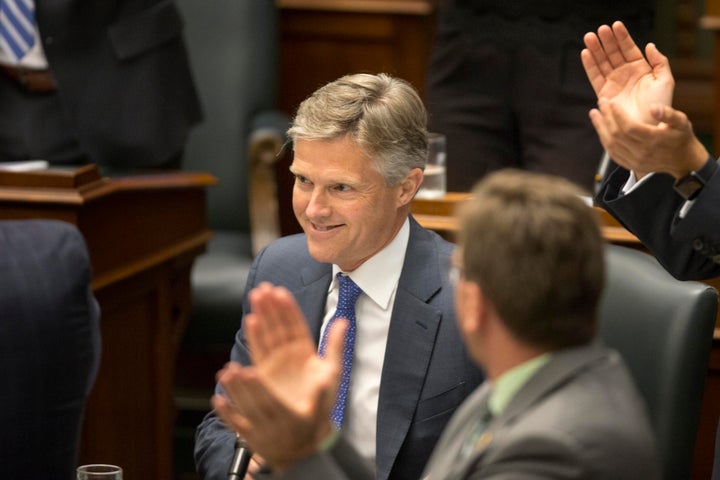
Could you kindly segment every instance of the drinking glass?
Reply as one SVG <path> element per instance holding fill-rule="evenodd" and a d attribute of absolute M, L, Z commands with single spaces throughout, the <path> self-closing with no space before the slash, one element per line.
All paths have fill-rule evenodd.
<path fill-rule="evenodd" d="M 438 133 L 428 133 L 429 149 L 428 156 L 425 168 L 423 181 L 416 195 L 416 198 L 425 199 L 434 199 L 443 198 L 446 193 L 446 135 Z"/>
<path fill-rule="evenodd" d="M 90 464 L 77 467 L 77 480 L 122 480 L 122 468 L 118 466 L 107 464 Z"/>

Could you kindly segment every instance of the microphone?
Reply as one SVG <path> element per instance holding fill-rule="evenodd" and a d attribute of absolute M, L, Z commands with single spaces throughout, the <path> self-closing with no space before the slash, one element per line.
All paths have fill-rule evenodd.
<path fill-rule="evenodd" d="M 246 475 L 249 463 L 253 453 L 248 449 L 240 436 L 236 433 L 235 450 L 234 455 L 230 466 L 227 479 L 230 480 L 242 480 Z"/>
<path fill-rule="evenodd" d="M 603 181 L 611 164 L 611 160 L 609 155 L 606 149 L 603 153 L 599 166 L 594 178 L 595 185 L 594 188 L 594 193 L 596 196 L 599 192 Z"/>

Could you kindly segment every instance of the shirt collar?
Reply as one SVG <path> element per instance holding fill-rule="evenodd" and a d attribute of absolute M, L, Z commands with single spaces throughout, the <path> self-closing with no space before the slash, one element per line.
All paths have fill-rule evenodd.
<path fill-rule="evenodd" d="M 383 309 L 387 309 L 389 305 L 399 280 L 409 240 L 410 227 L 408 218 L 406 218 L 401 228 L 389 244 L 367 260 L 355 270 L 347 274 L 362 290 L 372 300 Z M 330 286 L 330 290 L 337 288 L 336 274 L 341 271 L 337 265 L 333 265 L 333 279 Z"/>
<path fill-rule="evenodd" d="M 493 388 L 489 402 L 488 407 L 494 417 L 501 414 L 521 387 L 543 366 L 549 361 L 551 357 L 550 353 L 545 353 L 514 367 L 503 374 L 494 382 Z"/>

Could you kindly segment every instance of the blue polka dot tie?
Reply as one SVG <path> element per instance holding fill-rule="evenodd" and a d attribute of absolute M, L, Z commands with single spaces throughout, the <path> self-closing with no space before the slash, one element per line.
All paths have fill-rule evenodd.
<path fill-rule="evenodd" d="M 356 325 L 355 304 L 362 291 L 348 276 L 338 273 L 337 277 L 339 284 L 339 296 L 337 308 L 327 325 L 320 343 L 319 352 L 320 356 L 324 356 L 327 342 L 327 334 L 337 318 L 346 318 L 349 322 L 344 345 L 342 374 L 335 404 L 331 413 L 331 419 L 336 428 L 340 429 L 342 425 L 350 380 L 356 332 Z"/>
<path fill-rule="evenodd" d="M 34 28 L 35 19 L 34 10 L 34 2 L 31 0 L 0 0 L 0 41 L 4 50 L 13 55 L 16 60 L 22 59 L 31 49 L 35 43 Z"/>

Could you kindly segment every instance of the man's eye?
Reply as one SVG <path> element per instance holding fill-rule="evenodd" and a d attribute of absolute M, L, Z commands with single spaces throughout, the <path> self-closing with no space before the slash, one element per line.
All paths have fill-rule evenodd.
<path fill-rule="evenodd" d="M 343 192 L 352 190 L 351 189 L 351 187 L 347 185 L 343 184 L 339 184 L 335 186 L 335 190 Z"/>
<path fill-rule="evenodd" d="M 309 183 L 309 180 L 305 177 L 301 175 L 295 175 L 295 178 L 296 182 L 303 184 L 305 184 Z"/>

